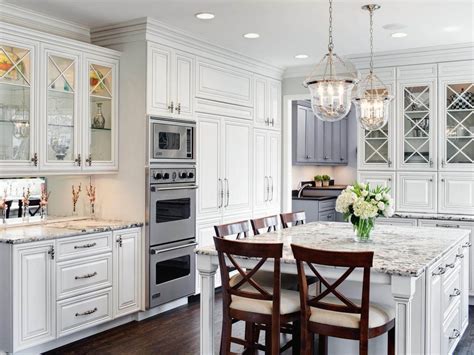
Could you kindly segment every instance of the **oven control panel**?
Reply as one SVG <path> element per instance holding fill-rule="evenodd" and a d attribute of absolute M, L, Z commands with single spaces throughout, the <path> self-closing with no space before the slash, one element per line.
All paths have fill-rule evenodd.
<path fill-rule="evenodd" d="M 150 183 L 160 183 L 164 184 L 177 183 L 194 183 L 196 180 L 196 170 L 193 166 L 192 168 L 154 168 L 150 170 Z"/>

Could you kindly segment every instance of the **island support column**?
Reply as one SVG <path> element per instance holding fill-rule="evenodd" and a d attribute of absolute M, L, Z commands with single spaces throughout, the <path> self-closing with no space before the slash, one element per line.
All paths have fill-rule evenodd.
<path fill-rule="evenodd" d="M 412 301 L 416 288 L 416 278 L 403 276 L 398 276 L 394 275 L 391 279 L 391 289 L 392 295 L 395 301 L 396 309 L 395 318 L 396 330 L 396 354 L 402 355 L 403 354 L 412 354 L 412 326 L 422 326 L 420 325 L 412 325 Z"/>
<path fill-rule="evenodd" d="M 214 355 L 214 341 L 215 333 L 214 318 L 215 314 L 214 310 L 215 298 L 215 283 L 214 278 L 218 265 L 213 263 L 213 257 L 208 255 L 198 254 L 197 257 L 197 266 L 201 279 L 200 310 L 200 337 L 201 341 L 200 346 L 200 355 Z"/>

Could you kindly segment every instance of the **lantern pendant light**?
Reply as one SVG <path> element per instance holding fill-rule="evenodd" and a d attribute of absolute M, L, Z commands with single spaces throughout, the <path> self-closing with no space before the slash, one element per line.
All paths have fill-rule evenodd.
<path fill-rule="evenodd" d="M 329 0 L 329 37 L 328 52 L 322 59 L 304 82 L 304 86 L 310 89 L 312 110 L 316 117 L 323 121 L 334 122 L 343 119 L 348 113 L 351 107 L 352 91 L 354 86 L 357 82 L 357 72 L 353 64 L 347 61 L 343 61 L 334 51 L 332 18 L 333 6 L 332 8 L 333 1 Z"/>
<path fill-rule="evenodd" d="M 387 124 L 388 119 L 389 105 L 393 98 L 389 93 L 388 89 L 374 73 L 373 52 L 373 12 L 381 7 L 375 4 L 371 4 L 369 5 L 365 5 L 361 8 L 369 11 L 370 17 L 370 67 L 369 74 L 359 83 L 357 96 L 353 100 L 356 107 L 358 120 L 363 128 L 369 131 L 381 129 Z"/>

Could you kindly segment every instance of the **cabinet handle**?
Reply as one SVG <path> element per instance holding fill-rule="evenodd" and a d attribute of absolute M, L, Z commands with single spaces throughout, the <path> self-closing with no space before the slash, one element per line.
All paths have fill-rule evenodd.
<path fill-rule="evenodd" d="M 387 163 L 388 167 L 391 167 L 392 163 L 391 159 L 389 157 Z"/>
<path fill-rule="evenodd" d="M 471 242 L 467 242 L 461 246 L 463 247 L 461 248 L 470 248 L 472 246 Z"/>
<path fill-rule="evenodd" d="M 75 276 L 75 280 L 84 279 L 91 278 L 97 275 L 97 272 L 93 272 L 93 273 L 86 274 L 81 276 Z"/>
<path fill-rule="evenodd" d="M 118 237 L 116 241 L 119 245 L 119 247 L 122 247 L 123 243 L 122 237 L 120 237 L 122 236 Z"/>
<path fill-rule="evenodd" d="M 274 118 L 272 118 L 271 123 L 272 127 L 274 127 Z"/>
<path fill-rule="evenodd" d="M 345 159 L 342 157 L 340 157 L 340 161 L 343 161 Z"/>
<path fill-rule="evenodd" d="M 450 336 L 449 339 L 452 340 L 459 338 L 461 333 L 456 329 L 453 329 L 453 336 Z"/>
<path fill-rule="evenodd" d="M 181 112 L 181 105 L 179 102 L 176 107 L 176 110 L 179 115 Z"/>
<path fill-rule="evenodd" d="M 431 178 L 428 180 L 431 182 L 433 182 L 433 179 Z"/>
<path fill-rule="evenodd" d="M 437 272 L 433 272 L 432 275 L 432 276 L 436 276 L 443 275 L 446 271 L 446 269 L 444 267 L 440 266 L 439 265 Z"/>
<path fill-rule="evenodd" d="M 327 160 L 329 158 L 326 156 L 324 156 L 324 160 Z"/>
<path fill-rule="evenodd" d="M 266 203 L 269 199 L 270 192 L 269 187 L 269 181 L 267 176 L 264 177 L 265 190 L 266 194 L 265 193 L 265 197 L 264 199 Z"/>
<path fill-rule="evenodd" d="M 443 182 L 444 184 L 445 180 L 444 177 L 443 179 L 442 177 L 441 182 Z"/>
<path fill-rule="evenodd" d="M 463 257 L 464 259 L 464 254 L 460 253 L 461 254 L 456 254 L 456 258 L 462 259 Z"/>
<path fill-rule="evenodd" d="M 55 256 L 55 251 L 54 246 L 51 246 L 49 252 L 48 250 L 48 254 L 49 254 L 51 259 L 54 260 Z"/>
<path fill-rule="evenodd" d="M 391 182 L 393 180 L 390 178 L 388 178 L 388 181 Z"/>
<path fill-rule="evenodd" d="M 265 123 L 268 127 L 270 124 L 270 119 L 268 118 L 265 119 Z"/>
<path fill-rule="evenodd" d="M 75 315 L 76 317 L 89 315 L 95 313 L 98 309 L 96 306 L 94 309 L 90 310 L 80 313 L 76 313 Z"/>
<path fill-rule="evenodd" d="M 174 110 L 174 104 L 172 100 L 169 106 L 168 104 L 168 111 L 169 109 L 172 114 Z"/>
<path fill-rule="evenodd" d="M 87 164 L 88 162 L 88 166 L 91 166 L 92 164 L 92 156 L 90 153 L 88 157 L 85 161 Z"/>
<path fill-rule="evenodd" d="M 429 166 L 432 167 L 433 167 L 433 160 L 431 159 L 429 159 Z"/>
<path fill-rule="evenodd" d="M 80 168 L 82 159 L 81 157 L 81 154 L 78 154 L 77 158 L 74 160 Z"/>
<path fill-rule="evenodd" d="M 455 288 L 453 289 L 454 293 L 449 295 L 450 299 L 452 297 L 456 297 L 461 295 L 461 291 L 459 289 Z"/>
<path fill-rule="evenodd" d="M 436 227 L 451 228 L 460 228 L 460 225 L 456 225 L 444 224 L 436 224 Z"/>
<path fill-rule="evenodd" d="M 31 159 L 32 163 L 33 161 L 34 166 L 38 166 L 38 154 L 36 153 L 34 153 L 32 158 Z"/>
<path fill-rule="evenodd" d="M 455 263 L 449 263 L 451 264 L 446 264 L 446 268 L 454 268 L 455 267 Z"/>
<path fill-rule="evenodd" d="M 273 193 L 274 191 L 273 180 L 272 176 L 269 176 L 269 177 L 271 184 L 271 189 L 270 187 L 271 195 L 270 202 L 273 201 Z"/>
<path fill-rule="evenodd" d="M 91 243 L 82 245 L 78 245 L 74 246 L 74 250 L 75 249 L 90 248 L 95 246 L 98 244 L 94 242 L 95 243 Z"/>
<path fill-rule="evenodd" d="M 220 191 L 219 193 L 220 197 L 220 201 L 218 207 L 218 208 L 222 208 L 224 203 L 224 197 L 223 184 L 222 179 L 219 178 L 218 180 L 218 184 L 219 184 L 218 188 Z"/>
<path fill-rule="evenodd" d="M 445 161 L 443 158 L 441 161 L 441 166 L 444 167 L 445 167 Z"/>
<path fill-rule="evenodd" d="M 227 178 L 224 179 L 224 180 L 226 187 L 226 196 L 227 198 L 226 203 L 224 207 L 228 207 L 229 205 L 230 194 L 229 187 L 229 183 Z"/>

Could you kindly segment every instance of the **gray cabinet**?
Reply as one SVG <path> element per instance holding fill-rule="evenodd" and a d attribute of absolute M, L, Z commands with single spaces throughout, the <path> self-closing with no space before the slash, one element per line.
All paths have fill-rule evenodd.
<path fill-rule="evenodd" d="M 296 165 L 347 165 L 348 161 L 347 156 L 347 118 L 337 122 L 324 122 L 316 118 L 312 112 L 309 101 L 295 101 L 292 108 L 293 116 L 293 163 Z"/>

